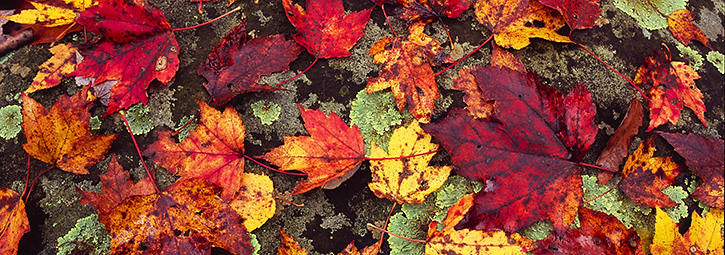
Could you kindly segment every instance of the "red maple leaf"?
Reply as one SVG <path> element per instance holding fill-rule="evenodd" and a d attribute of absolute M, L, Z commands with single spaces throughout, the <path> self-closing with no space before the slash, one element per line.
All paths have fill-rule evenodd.
<path fill-rule="evenodd" d="M 434 20 L 442 16 L 445 16 L 449 18 L 455 18 L 459 16 L 471 6 L 471 0 L 401 0 L 400 3 L 403 7 L 395 14 L 400 18 L 404 20 L 409 24 L 417 22 L 429 23 Z"/>
<path fill-rule="evenodd" d="M 307 11 L 300 6 L 296 4 L 293 7 L 289 0 L 283 0 L 283 4 L 288 18 L 293 25 L 297 28 L 298 34 L 293 35 L 294 40 L 303 46 L 313 55 L 318 58 L 346 57 L 352 55 L 349 51 L 360 38 L 364 35 L 363 30 L 369 19 L 372 9 L 367 9 L 362 11 L 354 12 L 344 15 L 344 9 L 341 0 L 307 0 L 305 4 Z"/>
<path fill-rule="evenodd" d="M 566 113 L 560 108 L 588 107 L 592 102 L 566 105 L 562 96 L 554 89 L 541 84 L 534 73 L 523 74 L 506 68 L 486 67 L 474 67 L 466 70 L 473 75 L 483 95 L 491 96 L 486 100 L 495 100 L 495 110 L 493 116 L 482 120 L 475 120 L 462 109 L 453 108 L 446 118 L 437 123 L 425 125 L 424 129 L 440 140 L 452 157 L 453 165 L 459 170 L 458 174 L 473 180 L 486 183 L 486 187 L 476 196 L 476 209 L 472 213 L 472 224 L 483 230 L 503 230 L 514 232 L 538 220 L 551 219 L 557 232 L 568 229 L 575 216 L 582 195 L 581 180 L 577 173 L 575 163 L 570 161 L 571 156 L 570 149 L 578 155 L 585 152 L 575 150 L 588 148 L 592 140 L 586 139 L 573 144 L 582 144 L 569 149 L 557 136 L 558 132 L 579 128 L 563 126 L 573 121 L 564 121 Z M 585 100 L 576 89 L 569 97 Z M 580 130 L 592 130 L 587 127 Z M 582 112 L 586 110 L 572 110 Z"/>
<path fill-rule="evenodd" d="M 216 105 L 222 105 L 226 103 L 237 95 L 248 92 L 280 90 L 278 88 L 258 83 L 261 76 L 288 69 L 289 63 L 296 59 L 303 48 L 293 41 L 285 40 L 284 35 L 275 35 L 257 38 L 246 41 L 245 19 L 241 24 L 236 26 L 223 38 L 221 42 L 212 49 L 205 62 L 199 68 L 197 72 L 207 78 L 209 82 L 204 85 Z"/>
<path fill-rule="evenodd" d="M 540 3 L 551 8 L 555 9 L 564 16 L 568 25 L 570 26 L 572 30 L 577 29 L 585 29 L 594 27 L 596 21 L 599 17 L 601 13 L 600 0 L 539 0 Z"/>
<path fill-rule="evenodd" d="M 81 12 L 76 21 L 90 31 L 104 36 L 101 40 L 87 48 L 80 50 L 85 59 L 71 75 L 95 78 L 94 85 L 110 80 L 118 80 L 111 90 L 110 100 L 105 116 L 136 103 L 141 102 L 145 104 L 148 100 L 146 90 L 151 82 L 155 79 L 165 84 L 172 79 L 179 67 L 178 53 L 179 47 L 172 30 L 162 12 L 145 0 L 102 0 L 99 4 Z"/>

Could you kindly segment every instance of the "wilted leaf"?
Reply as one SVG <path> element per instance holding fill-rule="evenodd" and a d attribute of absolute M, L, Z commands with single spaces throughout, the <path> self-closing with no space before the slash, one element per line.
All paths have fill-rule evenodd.
<path fill-rule="evenodd" d="M 0 254 L 17 254 L 19 241 L 25 233 L 30 232 L 30 226 L 25 209 L 25 204 L 18 193 L 8 188 L 0 188 L 0 211 L 3 211 L 0 215 Z"/>
<path fill-rule="evenodd" d="M 629 147 L 635 135 L 639 132 L 639 128 L 642 124 L 642 119 L 644 114 L 644 110 L 638 99 L 634 98 L 631 101 L 630 106 L 620 125 L 617 129 L 614 134 L 609 140 L 605 148 L 597 159 L 596 164 L 608 169 L 618 170 L 624 159 L 627 156 Z M 598 175 L 598 184 L 607 184 L 612 177 L 612 172 L 600 171 Z"/>
<path fill-rule="evenodd" d="M 333 111 L 329 117 L 319 110 L 310 110 L 298 105 L 307 130 L 310 136 L 284 137 L 284 145 L 276 148 L 261 157 L 279 167 L 282 171 L 298 170 L 307 174 L 307 179 L 299 183 L 294 189 L 293 194 L 300 194 L 321 186 L 330 181 L 343 176 L 350 171 L 357 168 L 365 157 L 365 150 L 361 132 L 357 126 L 348 127 Z"/>
<path fill-rule="evenodd" d="M 108 227 L 113 238 L 111 242 L 111 254 L 181 254 L 209 254 L 211 247 L 219 247 L 236 254 L 251 254 L 253 249 L 248 235 L 243 226 L 241 217 L 217 196 L 221 189 L 200 179 L 179 180 L 160 194 L 132 196 L 116 207 L 110 215 Z"/>
<path fill-rule="evenodd" d="M 529 38 L 541 38 L 547 40 L 558 42 L 572 42 L 568 37 L 557 34 L 556 31 L 563 27 L 565 24 L 564 18 L 555 10 L 543 5 L 536 0 L 516 0 L 512 1 L 504 0 L 495 0 L 491 1 L 476 1 L 475 8 L 476 19 L 494 33 L 494 37 L 497 44 L 502 47 L 507 48 L 521 49 L 530 43 Z"/>
<path fill-rule="evenodd" d="M 439 145 L 431 143 L 431 136 L 421 129 L 417 121 L 413 121 L 408 127 L 401 127 L 395 130 L 388 145 L 388 152 L 373 143 L 370 155 L 370 167 L 372 175 L 372 181 L 368 185 L 375 195 L 381 198 L 386 198 L 399 204 L 410 203 L 422 203 L 429 194 L 441 187 L 448 177 L 452 167 L 448 166 L 432 166 L 428 165 L 434 154 L 428 154 L 407 158 L 378 160 L 374 158 L 391 158 L 415 155 L 437 150 Z"/>
<path fill-rule="evenodd" d="M 65 44 L 59 44 L 49 49 L 49 51 L 54 55 L 48 60 L 38 67 L 40 68 L 28 89 L 26 89 L 24 93 L 29 94 L 38 90 L 50 88 L 59 84 L 64 76 L 75 70 L 76 64 L 75 60 L 76 58 L 75 54 L 77 49 L 69 43 Z"/>
<path fill-rule="evenodd" d="M 282 243 L 280 245 L 278 249 L 278 255 L 306 255 L 309 253 L 305 249 L 300 246 L 298 242 L 294 240 L 291 236 L 287 235 L 284 230 L 280 228 L 281 235 L 281 239 Z"/>
<path fill-rule="evenodd" d="M 540 0 L 541 4 L 555 9 L 564 16 L 568 25 L 572 30 L 577 29 L 585 29 L 594 27 L 596 21 L 599 17 L 601 13 L 600 4 L 600 0 Z"/>
<path fill-rule="evenodd" d="M 265 175 L 261 175 L 250 173 L 243 173 L 241 186 L 238 195 L 228 204 L 244 219 L 243 223 L 247 231 L 253 231 L 261 226 L 274 215 L 276 208 L 276 203 L 272 194 L 274 187 L 271 179 Z"/>
<path fill-rule="evenodd" d="M 303 46 L 313 55 L 318 58 L 346 57 L 352 55 L 349 51 L 360 38 L 364 35 L 363 30 L 369 19 L 372 9 L 349 13 L 345 15 L 343 6 L 341 0 L 306 0 L 306 12 L 301 6 L 296 4 L 293 7 L 289 0 L 282 0 L 289 21 L 297 28 L 298 34 L 293 35 L 294 40 Z"/>
<path fill-rule="evenodd" d="M 666 195 L 660 191 L 674 183 L 675 183 L 675 177 L 679 174 L 683 167 L 671 161 L 671 157 L 653 157 L 655 149 L 654 144 L 654 139 L 650 139 L 644 141 L 634 153 L 630 155 L 626 163 L 622 172 L 624 176 L 619 185 L 623 192 L 627 194 L 636 204 L 643 204 L 652 207 L 670 207 L 677 204 Z"/>
<path fill-rule="evenodd" d="M 706 138 L 692 134 L 682 134 L 658 132 L 658 134 L 667 140 L 674 148 L 676 152 L 686 159 L 686 164 L 704 181 L 695 191 L 692 196 L 708 205 L 722 209 L 723 207 L 723 193 L 725 165 L 723 158 L 725 154 L 724 143 L 722 139 L 717 139 L 712 137 Z"/>
<path fill-rule="evenodd" d="M 198 125 L 182 142 L 178 143 L 171 137 L 172 131 L 163 131 L 158 133 L 159 140 L 150 145 L 143 154 L 156 163 L 165 168 L 173 174 L 182 176 L 181 180 L 196 178 L 202 178 L 223 188 L 222 197 L 225 201 L 230 201 L 239 190 L 242 184 L 242 176 L 244 168 L 244 160 L 243 156 L 244 150 L 245 128 L 236 110 L 229 105 L 223 113 L 211 107 L 202 101 L 198 100 L 200 107 L 200 121 Z"/>
<path fill-rule="evenodd" d="M 89 120 L 91 116 L 89 111 L 94 104 L 87 100 L 88 90 L 84 89 L 71 97 L 63 95 L 48 109 L 25 94 L 20 95 L 23 102 L 23 121 L 22 126 L 27 142 L 23 147 L 26 152 L 35 158 L 49 164 L 57 166 L 61 170 L 77 174 L 89 174 L 87 167 L 94 165 L 101 160 L 118 134 L 95 136 L 90 136 Z"/>
<path fill-rule="evenodd" d="M 710 44 L 704 33 L 696 26 L 691 22 L 695 19 L 693 13 L 686 9 L 682 9 L 672 12 L 667 18 L 668 25 L 670 30 L 675 38 L 679 41 L 685 45 L 688 45 L 692 39 L 702 42 L 707 48 L 714 50 Z"/>
<path fill-rule="evenodd" d="M 699 216 L 697 212 L 693 212 L 692 217 L 692 223 L 688 231 L 683 235 L 680 234 L 678 225 L 664 212 L 657 207 L 654 240 L 650 246 L 650 250 L 654 255 L 667 254 L 723 254 L 723 237 L 721 227 L 723 223 L 723 209 L 711 209 L 704 218 Z"/>

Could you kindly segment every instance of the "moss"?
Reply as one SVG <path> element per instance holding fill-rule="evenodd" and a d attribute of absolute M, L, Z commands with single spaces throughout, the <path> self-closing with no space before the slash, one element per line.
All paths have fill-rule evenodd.
<path fill-rule="evenodd" d="M 640 220 L 652 212 L 652 208 L 645 206 L 638 205 L 631 201 L 624 193 L 617 189 L 607 192 L 612 188 L 605 185 L 601 185 L 597 184 L 597 177 L 582 174 L 584 195 L 582 200 L 588 201 L 606 192 L 608 193 L 586 204 L 585 206 L 591 209 L 612 215 L 619 219 L 627 228 L 631 228 L 633 226 L 644 227 L 645 222 Z"/>
<path fill-rule="evenodd" d="M 680 43 L 679 42 L 676 46 L 676 47 L 680 53 L 680 57 L 686 60 L 688 65 L 694 69 L 696 72 L 703 64 L 703 57 L 696 51 L 691 48 L 684 45 Z"/>
<path fill-rule="evenodd" d="M 341 58 L 333 58 L 328 60 L 329 66 L 338 70 L 344 70 L 352 72 L 351 81 L 357 84 L 365 84 L 368 80 L 368 74 L 369 74 L 380 69 L 372 61 L 374 57 L 367 52 L 373 44 L 381 38 L 392 37 L 389 29 L 377 26 L 371 18 L 364 30 L 365 36 L 360 39 L 353 47 L 350 51 L 353 54 L 349 57 Z"/>
<path fill-rule="evenodd" d="M 629 15 L 637 21 L 641 27 L 651 30 L 663 29 L 668 27 L 667 19 L 661 15 L 653 8 L 649 5 L 648 0 L 615 0 L 614 5 L 621 10 Z M 651 3 L 661 12 L 665 15 L 668 15 L 678 9 L 686 9 L 687 4 L 687 0 L 650 0 Z"/>
<path fill-rule="evenodd" d="M 270 125 L 279 118 L 280 112 L 281 109 L 279 105 L 273 102 L 266 101 L 264 100 L 260 100 L 250 105 L 253 111 L 255 116 L 260 119 L 263 125 Z"/>
<path fill-rule="evenodd" d="M 721 74 L 725 74 L 725 55 L 719 52 L 715 51 L 709 51 L 707 55 L 707 60 L 715 66 Z"/>
<path fill-rule="evenodd" d="M 196 120 L 195 115 L 188 115 L 183 117 L 182 117 L 179 123 L 176 127 L 175 130 L 179 130 L 178 137 L 179 141 L 181 141 L 186 138 L 191 130 L 195 129 L 198 124 Z M 186 124 L 189 123 L 188 125 Z"/>
<path fill-rule="evenodd" d="M 143 135 L 148 133 L 154 127 L 152 122 L 149 116 L 149 108 L 141 103 L 137 103 L 130 107 L 126 112 L 126 117 L 129 126 L 134 135 Z"/>
<path fill-rule="evenodd" d="M 96 214 L 92 214 L 89 216 L 78 220 L 73 228 L 65 235 L 57 239 L 58 255 L 73 254 L 78 251 L 83 251 L 90 254 L 108 254 L 110 250 L 110 245 L 111 237 L 108 233 L 103 224 L 97 221 L 98 215 Z"/>
<path fill-rule="evenodd" d="M 351 124 L 357 125 L 360 129 L 366 144 L 366 149 L 368 152 L 371 145 L 369 141 L 374 140 L 376 144 L 386 150 L 391 136 L 394 129 L 402 124 L 404 119 L 411 119 L 413 118 L 407 111 L 401 114 L 397 109 L 392 92 L 378 92 L 368 95 L 364 89 L 357 93 L 356 99 L 352 103 L 350 114 Z"/>
<path fill-rule="evenodd" d="M 0 108 L 0 137 L 5 139 L 9 139 L 13 138 L 21 131 L 22 115 L 21 113 L 22 107 L 18 105 L 9 105 L 4 107 Z"/>
<path fill-rule="evenodd" d="M 101 123 L 101 121 L 98 116 L 92 116 L 89 121 L 89 125 L 91 130 L 96 130 L 100 129 Z"/>
<path fill-rule="evenodd" d="M 534 223 L 528 227 L 521 230 L 518 233 L 532 241 L 536 241 L 544 239 L 550 236 L 550 233 L 553 229 L 553 223 L 549 220 L 545 220 L 543 221 L 539 221 Z"/>
<path fill-rule="evenodd" d="M 344 214 L 340 213 L 338 213 L 338 214 L 322 218 L 322 222 L 320 225 L 321 228 L 330 230 L 332 235 L 334 235 L 334 231 L 342 229 L 345 227 L 350 227 L 351 225 L 350 221 Z"/>

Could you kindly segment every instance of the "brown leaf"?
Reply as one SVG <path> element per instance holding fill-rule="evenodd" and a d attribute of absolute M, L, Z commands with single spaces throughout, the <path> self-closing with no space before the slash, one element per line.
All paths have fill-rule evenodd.
<path fill-rule="evenodd" d="M 617 129 L 614 134 L 609 140 L 605 148 L 597 159 L 596 164 L 608 169 L 618 170 L 624 159 L 627 156 L 629 147 L 634 137 L 638 133 L 642 123 L 642 119 L 644 114 L 644 110 L 640 102 L 635 97 L 631 101 L 630 106 L 620 125 Z M 605 184 L 609 182 L 613 176 L 611 172 L 604 171 L 600 171 L 598 175 L 598 184 Z"/>

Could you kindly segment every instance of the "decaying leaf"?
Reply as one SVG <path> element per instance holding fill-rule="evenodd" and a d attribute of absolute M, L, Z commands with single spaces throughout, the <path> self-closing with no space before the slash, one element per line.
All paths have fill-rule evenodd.
<path fill-rule="evenodd" d="M 500 47 L 494 42 L 492 42 L 491 66 L 501 68 L 505 67 L 522 73 L 526 73 L 527 72 L 524 65 L 518 58 L 508 51 Z"/>
<path fill-rule="evenodd" d="M 568 25 L 572 30 L 577 29 L 585 29 L 594 27 L 596 21 L 602 12 L 600 8 L 600 0 L 540 0 L 541 4 L 555 9 L 564 16 Z"/>
<path fill-rule="evenodd" d="M 453 227 L 463 219 L 467 212 L 473 205 L 473 194 L 469 194 L 462 198 L 448 210 L 448 214 L 443 222 L 444 226 L 442 230 L 437 230 L 438 221 L 433 221 L 429 224 L 428 237 L 426 241 L 425 252 L 426 255 L 442 254 L 524 254 L 531 249 L 531 241 L 521 236 L 517 233 L 508 235 L 503 231 L 484 232 L 486 231 L 463 229 L 457 230 Z"/>
<path fill-rule="evenodd" d="M 380 253 L 382 244 L 385 239 L 382 238 L 373 244 L 362 249 L 360 252 L 354 244 L 353 240 L 344 250 L 337 254 L 340 255 L 376 255 Z"/>
<path fill-rule="evenodd" d="M 305 0 L 307 10 L 296 4 L 293 7 L 289 0 L 282 0 L 288 18 L 292 24 L 296 27 L 298 34 L 293 35 L 294 40 L 303 46 L 313 55 L 318 58 L 346 57 L 352 55 L 349 51 L 360 38 L 364 35 L 363 30 L 369 19 L 372 9 L 349 13 L 345 15 L 343 5 L 341 0 Z"/>
<path fill-rule="evenodd" d="M 725 148 L 723 140 L 712 137 L 706 138 L 692 134 L 683 134 L 658 132 L 659 135 L 667 140 L 674 148 L 676 152 L 686 159 L 686 164 L 704 181 L 695 191 L 692 196 L 710 206 L 722 209 L 724 193 L 723 193 L 725 166 L 723 155 L 725 155 Z"/>
<path fill-rule="evenodd" d="M 348 127 L 333 111 L 329 117 L 319 110 L 310 110 L 298 105 L 305 124 L 304 125 L 310 136 L 284 137 L 284 145 L 273 149 L 268 153 L 262 156 L 262 158 L 280 167 L 279 169 L 284 171 L 297 170 L 307 174 L 307 179 L 300 182 L 294 189 L 293 194 L 300 194 L 321 186 L 330 181 L 339 178 L 357 167 L 365 159 L 365 150 L 361 132 L 357 126 Z"/>
<path fill-rule="evenodd" d="M 374 158 L 391 158 L 415 155 L 437 150 L 439 145 L 431 143 L 431 136 L 423 131 L 416 120 L 407 127 L 401 127 L 395 130 L 388 145 L 388 152 L 373 143 L 370 153 L 370 167 L 372 174 L 372 181 L 368 185 L 375 195 L 381 198 L 386 198 L 399 204 L 410 203 L 422 203 L 427 195 L 438 189 L 447 179 L 452 167 L 448 166 L 432 166 L 428 165 L 434 154 L 427 154 L 409 158 L 374 160 Z"/>
<path fill-rule="evenodd" d="M 627 194 L 636 204 L 643 204 L 652 207 L 670 207 L 677 204 L 666 195 L 660 191 L 674 183 L 675 183 L 675 178 L 683 169 L 683 167 L 671 161 L 671 157 L 653 157 L 655 150 L 654 143 L 654 139 L 651 138 L 644 141 L 634 153 L 630 155 L 625 164 L 622 173 L 624 176 L 619 185 L 623 192 Z"/>
<path fill-rule="evenodd" d="M 261 76 L 287 70 L 290 62 L 294 61 L 302 51 L 302 47 L 293 41 L 286 40 L 283 35 L 275 35 L 246 40 L 245 20 L 240 24 L 236 26 L 223 38 L 221 42 L 212 49 L 206 60 L 199 68 L 197 72 L 209 80 L 204 85 L 216 105 L 223 105 L 239 94 L 251 92 L 280 90 L 278 88 L 258 83 Z"/>
<path fill-rule="evenodd" d="M 443 16 L 450 18 L 454 18 L 458 17 L 466 10 L 470 7 L 472 0 L 401 0 L 397 2 L 403 7 L 396 13 L 398 18 L 405 20 L 408 25 L 419 22 L 426 24 Z"/>
<path fill-rule="evenodd" d="M 483 119 L 492 116 L 494 109 L 494 100 L 485 100 L 479 87 L 476 82 L 475 77 L 472 73 L 474 69 L 470 68 L 463 68 L 458 71 L 458 78 L 453 78 L 453 84 L 452 89 L 461 90 L 464 94 L 463 99 L 466 104 L 466 111 L 475 119 Z"/>
<path fill-rule="evenodd" d="M 241 217 L 217 196 L 221 190 L 218 186 L 212 185 L 201 179 L 179 180 L 160 194 L 133 196 L 126 199 L 111 212 L 107 227 L 113 237 L 111 241 L 111 254 L 177 254 L 181 253 L 194 254 L 209 254 L 211 247 L 219 247 L 236 254 L 251 254 L 253 250 L 249 236 L 243 226 Z"/>
<path fill-rule="evenodd" d="M 138 195 L 149 195 L 155 193 L 154 184 L 151 179 L 145 178 L 134 184 L 130 177 L 129 172 L 122 169 L 122 168 L 113 155 L 107 169 L 106 173 L 100 175 L 102 187 L 102 193 L 96 193 L 83 191 L 76 187 L 76 191 L 81 194 L 80 203 L 85 204 L 92 204 L 98 213 L 98 221 L 108 226 L 109 220 L 109 216 L 115 207 L 121 204 L 123 200 L 131 196 Z"/>
<path fill-rule="evenodd" d="M 59 44 L 49 49 L 49 51 L 54 55 L 48 60 L 38 67 L 40 68 L 28 89 L 26 89 L 24 93 L 29 94 L 39 90 L 53 87 L 59 84 L 64 76 L 75 70 L 76 66 L 75 58 L 76 59 L 75 53 L 77 49 L 69 43 L 64 44 Z"/>
<path fill-rule="evenodd" d="M 261 226 L 274 215 L 276 208 L 276 203 L 272 194 L 274 187 L 271 179 L 265 175 L 260 175 L 252 173 L 243 173 L 241 186 L 238 195 L 229 204 L 244 220 L 243 224 L 248 231 L 253 231 Z"/>
<path fill-rule="evenodd" d="M 225 201 L 230 201 L 239 190 L 242 185 L 242 176 L 244 168 L 244 160 L 243 156 L 244 150 L 245 128 L 239 115 L 233 107 L 228 106 L 223 113 L 213 108 L 202 101 L 198 100 L 200 107 L 200 121 L 198 125 L 182 142 L 178 143 L 171 137 L 172 131 L 162 131 L 158 133 L 159 140 L 150 145 L 143 154 L 156 163 L 165 168 L 173 174 L 181 176 L 181 180 L 196 178 L 202 178 L 223 188 L 221 196 Z"/>
<path fill-rule="evenodd" d="M 644 115 L 644 110 L 640 102 L 634 97 L 631 102 L 628 110 L 620 125 L 617 129 L 614 134 L 609 140 L 605 148 L 597 159 L 596 164 L 608 169 L 613 169 L 618 170 L 624 159 L 627 156 L 629 147 L 636 133 L 637 135 L 642 124 L 642 119 Z M 598 175 L 598 184 L 605 184 L 609 182 L 613 176 L 611 172 L 604 171 L 600 171 Z"/>
<path fill-rule="evenodd" d="M 696 211 L 692 215 L 692 223 L 687 232 L 683 235 L 680 234 L 678 225 L 661 209 L 657 208 L 656 217 L 654 238 L 653 242 L 650 246 L 650 250 L 654 255 L 677 254 L 723 254 L 723 237 L 721 227 L 723 223 L 723 209 L 712 209 L 702 218 Z"/>
<path fill-rule="evenodd" d="M 703 32 L 696 26 L 691 22 L 694 20 L 694 16 L 692 12 L 686 9 L 681 9 L 673 12 L 667 17 L 668 26 L 674 37 L 679 41 L 685 45 L 688 45 L 692 39 L 702 42 L 707 48 L 714 50 L 710 44 L 709 41 Z"/>
<path fill-rule="evenodd" d="M 101 160 L 118 134 L 94 136 L 90 135 L 89 121 L 91 116 L 89 111 L 94 104 L 87 100 L 88 92 L 87 88 L 70 97 L 63 95 L 49 109 L 23 93 L 21 96 L 23 103 L 22 113 L 23 117 L 22 127 L 27 141 L 22 147 L 28 154 L 46 163 L 57 166 L 61 170 L 77 174 L 89 174 L 87 167 L 94 165 Z"/>
<path fill-rule="evenodd" d="M 280 227 L 281 237 L 282 242 L 278 249 L 278 255 L 306 255 L 309 253 L 305 249 L 301 247 L 299 243 L 293 239 L 294 238 L 290 236 Z"/>
<path fill-rule="evenodd" d="M 30 227 L 25 208 L 25 204 L 18 193 L 8 188 L 0 188 L 0 211 L 3 211 L 0 214 L 0 254 L 17 254 L 18 249 L 18 245 L 22 236 L 26 233 L 30 231 Z"/>
<path fill-rule="evenodd" d="M 494 0 L 492 1 L 477 1 L 474 6 L 477 21 L 484 25 L 495 34 L 494 37 L 497 44 L 502 47 L 509 48 L 520 49 L 530 44 L 529 38 L 540 38 L 557 42 L 572 42 L 568 37 L 557 34 L 556 31 L 565 26 L 565 20 L 557 11 L 543 5 L 537 0 L 516 0 L 512 1 L 504 0 Z"/>

